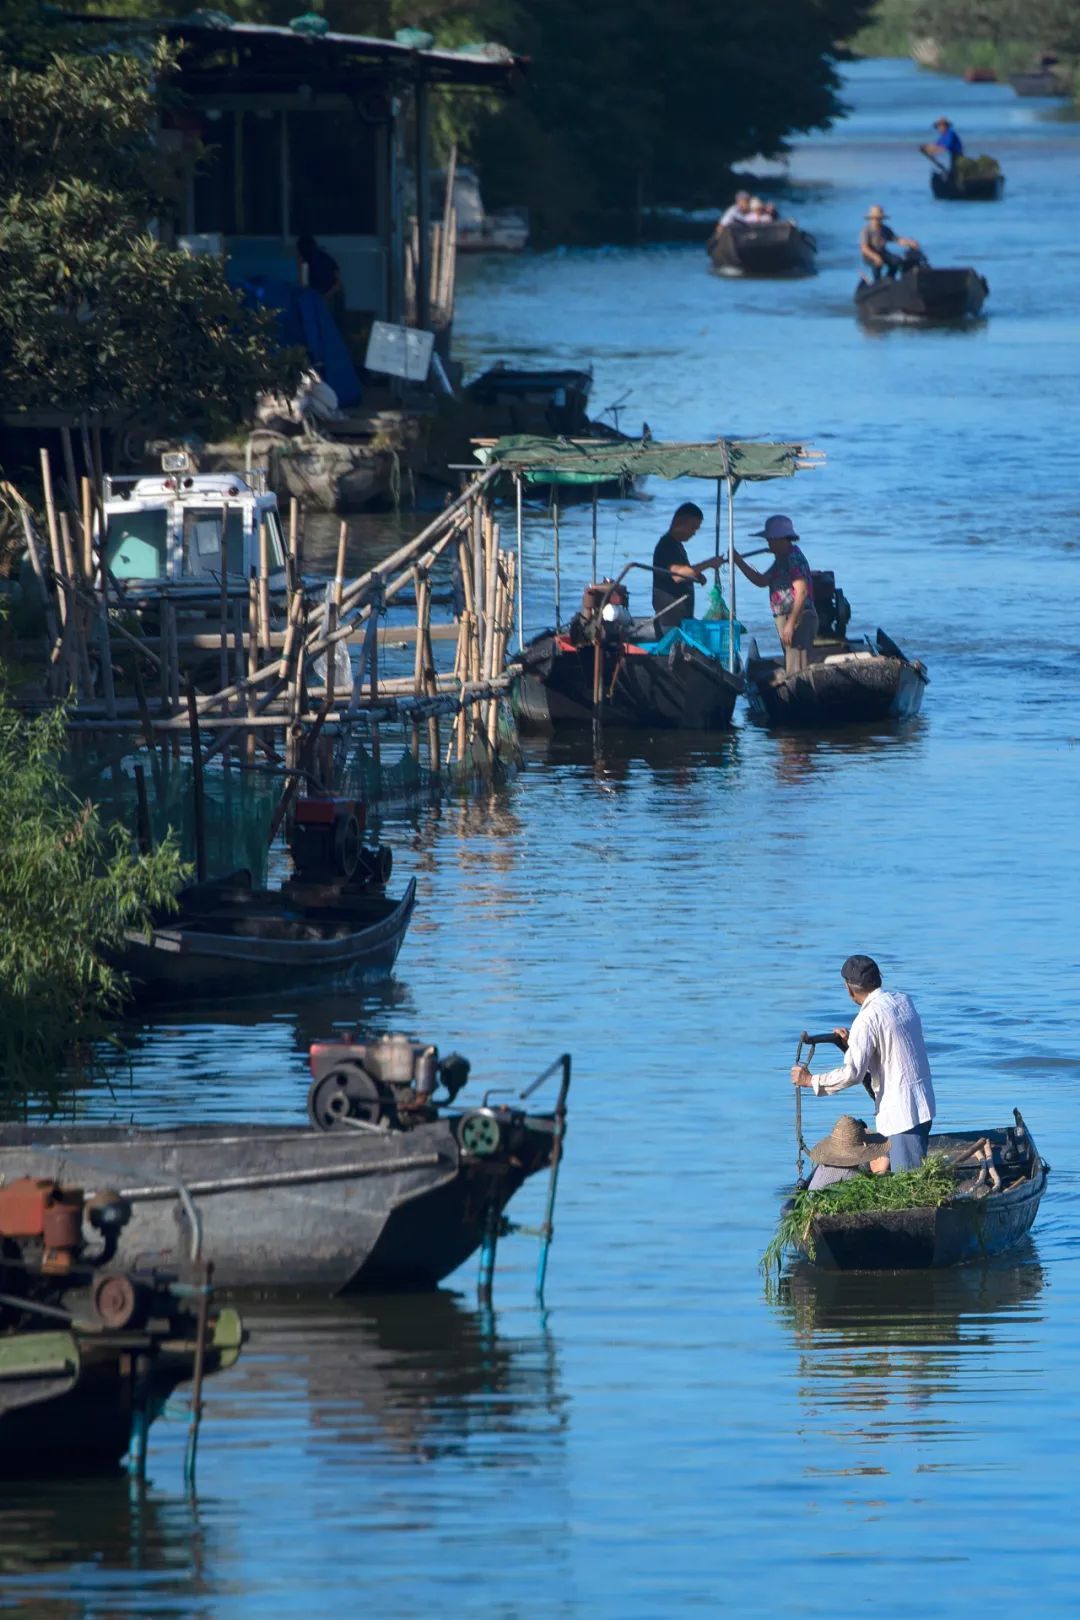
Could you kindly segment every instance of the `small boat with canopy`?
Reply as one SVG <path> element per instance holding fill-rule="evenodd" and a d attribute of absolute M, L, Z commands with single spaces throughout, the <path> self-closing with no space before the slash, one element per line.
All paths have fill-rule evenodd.
<path fill-rule="evenodd" d="M 513 477 L 517 502 L 519 578 L 523 578 L 522 505 L 524 488 L 535 481 L 553 485 L 554 625 L 525 642 L 519 590 L 519 651 L 514 660 L 513 707 L 522 729 L 546 730 L 601 721 L 609 725 L 658 730 L 716 730 L 728 728 L 744 681 L 739 653 L 740 627 L 735 615 L 734 496 L 740 485 L 792 477 L 797 470 L 818 464 L 820 457 L 799 444 L 720 440 L 698 443 L 659 443 L 646 439 L 621 445 L 572 440 L 520 437 L 503 439 L 478 452 L 488 465 L 496 464 Z M 720 556 L 723 508 L 726 491 L 728 578 L 726 603 L 721 594 L 716 570 L 713 617 L 666 626 L 661 615 L 633 616 L 627 579 L 634 569 L 647 574 L 650 593 L 654 568 L 643 562 L 630 562 L 615 579 L 598 579 L 596 489 L 614 480 L 644 477 L 708 479 L 716 483 L 715 555 Z M 562 611 L 558 493 L 561 485 L 593 487 L 591 576 L 578 611 L 566 623 Z"/>

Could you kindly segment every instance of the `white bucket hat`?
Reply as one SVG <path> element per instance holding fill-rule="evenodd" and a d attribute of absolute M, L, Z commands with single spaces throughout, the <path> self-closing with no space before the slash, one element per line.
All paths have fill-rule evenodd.
<path fill-rule="evenodd" d="M 775 515 L 768 518 L 763 529 L 759 531 L 755 531 L 753 537 L 760 537 L 770 541 L 783 538 L 787 538 L 797 541 L 799 537 L 790 518 L 785 515 Z"/>

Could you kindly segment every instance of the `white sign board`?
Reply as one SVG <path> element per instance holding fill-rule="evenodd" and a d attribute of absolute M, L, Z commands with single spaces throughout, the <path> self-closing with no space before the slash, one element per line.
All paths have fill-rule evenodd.
<path fill-rule="evenodd" d="M 372 325 L 365 361 L 367 370 L 386 374 L 421 383 L 427 378 L 434 346 L 434 333 L 376 321 Z"/>

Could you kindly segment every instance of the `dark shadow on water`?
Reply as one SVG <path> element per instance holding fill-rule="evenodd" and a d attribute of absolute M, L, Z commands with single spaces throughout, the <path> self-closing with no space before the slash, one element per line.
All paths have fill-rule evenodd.
<path fill-rule="evenodd" d="M 734 782 L 739 768 L 740 733 L 736 730 L 726 732 L 661 731 L 653 733 L 622 728 L 579 728 L 521 740 L 526 765 L 577 767 L 591 771 L 599 783 L 618 785 L 632 779 L 643 765 L 648 772 L 675 785 L 691 782 L 707 772 Z"/>
<path fill-rule="evenodd" d="M 1040 1298 L 1047 1279 L 1031 1239 L 1009 1255 L 979 1264 L 912 1272 L 838 1273 L 799 1264 L 769 1287 L 770 1297 L 797 1350 L 800 1394 L 808 1409 L 839 1408 L 861 1415 L 868 1435 L 888 1410 L 888 1422 L 911 1420 L 943 1397 L 955 1397 L 971 1379 L 977 1353 L 993 1352 L 1004 1339 L 1014 1343 L 1018 1332 L 1034 1331 L 1041 1318 Z"/>
<path fill-rule="evenodd" d="M 539 1310 L 524 1333 L 518 1324 L 512 1337 L 500 1335 L 497 1312 L 473 1308 L 449 1291 L 417 1295 L 392 1295 L 311 1303 L 248 1305 L 243 1312 L 251 1343 L 222 1392 L 232 1404 L 245 1405 L 250 1399 L 301 1403 L 308 1448 L 341 1447 L 341 1464 L 354 1468 L 358 1444 L 427 1460 L 457 1453 L 479 1435 L 489 1442 L 498 1436 L 501 1449 L 534 1442 L 539 1428 L 549 1437 L 561 1434 L 566 1422 L 556 1347 L 543 1314 Z"/>

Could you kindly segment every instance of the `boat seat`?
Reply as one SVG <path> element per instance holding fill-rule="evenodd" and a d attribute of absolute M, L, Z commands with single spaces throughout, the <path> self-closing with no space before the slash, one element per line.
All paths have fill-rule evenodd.
<path fill-rule="evenodd" d="M 867 660 L 874 658 L 875 654 L 868 650 L 858 650 L 828 655 L 821 661 L 826 664 L 835 664 L 850 661 L 854 659 Z"/>

